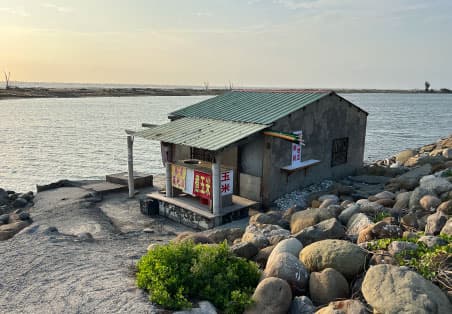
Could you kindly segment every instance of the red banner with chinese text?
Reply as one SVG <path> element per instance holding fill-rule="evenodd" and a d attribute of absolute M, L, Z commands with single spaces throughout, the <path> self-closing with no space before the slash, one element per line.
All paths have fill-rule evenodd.
<path fill-rule="evenodd" d="M 206 199 L 211 199 L 211 194 L 212 184 L 211 175 L 196 170 L 195 169 L 194 174 L 193 195 Z"/>

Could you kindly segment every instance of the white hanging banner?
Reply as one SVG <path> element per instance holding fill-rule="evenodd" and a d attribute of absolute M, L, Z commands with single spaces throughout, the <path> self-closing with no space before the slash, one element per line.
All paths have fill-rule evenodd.
<path fill-rule="evenodd" d="M 221 173 L 221 196 L 233 194 L 233 170 L 229 170 Z"/>
<path fill-rule="evenodd" d="M 294 166 L 298 166 L 301 164 L 302 156 L 301 146 L 304 145 L 302 137 L 302 131 L 298 131 L 294 132 L 291 132 L 299 136 L 300 142 L 300 144 L 292 143 L 292 152 L 291 165 Z"/>

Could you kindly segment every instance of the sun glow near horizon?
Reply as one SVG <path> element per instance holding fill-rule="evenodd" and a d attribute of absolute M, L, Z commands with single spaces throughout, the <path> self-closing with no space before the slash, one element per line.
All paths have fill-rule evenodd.
<path fill-rule="evenodd" d="M 348 0 L 344 1 L 316 0 L 186 1 L 61 1 L 47 2 L 20 0 L 12 2 L 0 0 L 0 25 L 2 32 L 0 39 L 0 70 L 6 69 L 12 72 L 12 80 L 25 81 L 156 84 L 171 85 L 200 85 L 205 81 L 217 86 L 224 86 L 230 81 L 239 86 L 257 86 L 381 88 L 409 88 L 422 87 L 423 80 L 431 80 L 434 88 L 452 87 L 452 66 L 448 58 L 452 53 L 452 42 L 447 39 L 452 30 L 452 4 L 448 1 L 369 1 Z"/>

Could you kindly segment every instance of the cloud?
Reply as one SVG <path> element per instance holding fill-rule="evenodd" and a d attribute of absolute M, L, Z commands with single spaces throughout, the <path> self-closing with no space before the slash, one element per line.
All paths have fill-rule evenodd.
<path fill-rule="evenodd" d="M 282 5 L 283 6 L 287 8 L 292 10 L 303 9 L 311 9 L 319 7 L 321 1 L 317 0 L 273 0 L 273 3 Z"/>
<path fill-rule="evenodd" d="M 73 8 L 61 6 L 51 3 L 45 3 L 41 5 L 46 8 L 52 9 L 60 13 L 69 13 L 73 11 Z"/>
<path fill-rule="evenodd" d="M 31 15 L 26 11 L 24 7 L 19 7 L 15 8 L 9 7 L 0 7 L 0 13 L 2 12 L 13 15 L 25 17 L 27 17 Z"/>
<path fill-rule="evenodd" d="M 212 13 L 210 12 L 205 11 L 202 11 L 194 13 L 195 16 L 200 17 L 211 17 L 212 15 Z"/>

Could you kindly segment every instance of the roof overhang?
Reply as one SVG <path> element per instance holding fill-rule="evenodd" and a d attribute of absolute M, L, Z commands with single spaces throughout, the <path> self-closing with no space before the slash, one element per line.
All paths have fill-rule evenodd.
<path fill-rule="evenodd" d="M 199 118 L 181 118 L 165 124 L 157 126 L 134 133 L 134 136 L 150 140 L 154 140 L 164 142 L 192 147 L 214 151 L 218 151 L 260 131 L 270 127 L 270 125 L 251 123 L 246 123 L 220 120 Z"/>

